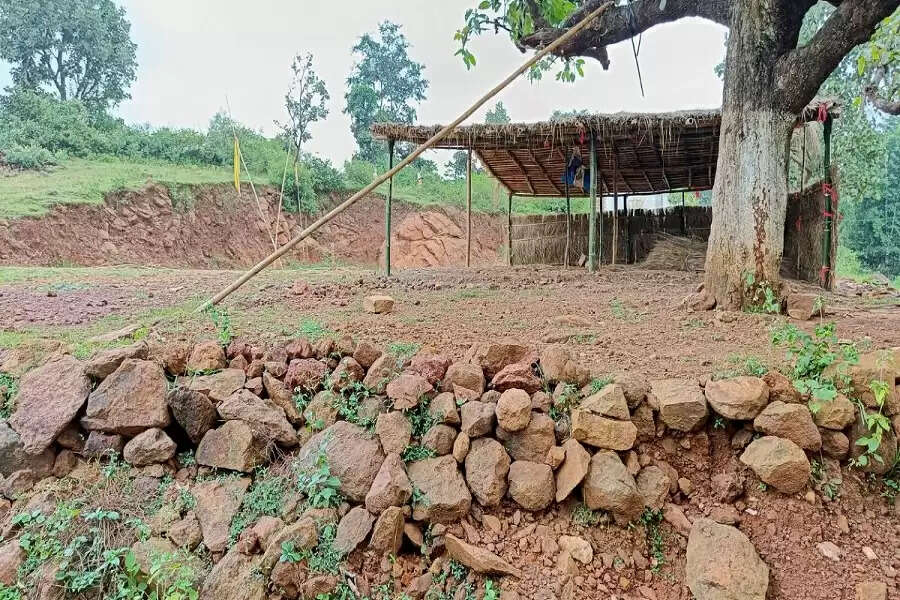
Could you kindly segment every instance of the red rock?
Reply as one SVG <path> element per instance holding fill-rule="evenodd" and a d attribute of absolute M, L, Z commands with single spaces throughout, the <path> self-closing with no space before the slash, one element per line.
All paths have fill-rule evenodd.
<path fill-rule="evenodd" d="M 389 383 L 386 388 L 387 396 L 393 401 L 393 405 L 396 410 L 405 410 L 417 406 L 421 397 L 433 391 L 433 387 L 425 378 L 414 374 L 405 373 Z"/>
<path fill-rule="evenodd" d="M 272 440 L 283 446 L 290 447 L 297 445 L 297 438 L 296 431 L 284 415 L 284 411 L 269 400 L 262 399 L 247 390 L 239 390 L 217 406 L 217 410 L 222 420 L 240 420 L 247 423 L 257 438 L 264 440 Z"/>
<path fill-rule="evenodd" d="M 454 392 L 457 387 L 465 388 L 467 390 L 471 390 L 479 395 L 484 391 L 485 383 L 485 375 L 481 367 L 478 365 L 465 362 L 456 362 L 449 366 L 442 382 L 442 391 Z"/>
<path fill-rule="evenodd" d="M 174 457 L 176 450 L 176 444 L 161 429 L 151 428 L 139 434 L 128 442 L 124 447 L 123 454 L 126 461 L 135 466 L 142 466 L 165 462 Z"/>
<path fill-rule="evenodd" d="M 310 392 L 316 391 L 322 384 L 327 373 L 327 367 L 324 363 L 314 359 L 295 359 L 290 362 L 284 381 L 286 386 L 289 390 L 293 390 L 297 388 Z"/>
<path fill-rule="evenodd" d="M 195 345 L 187 362 L 187 372 L 203 372 L 224 369 L 227 365 L 225 353 L 220 344 L 216 341 L 205 341 Z"/>
<path fill-rule="evenodd" d="M 479 438 L 471 441 L 471 446 L 465 457 L 465 474 L 466 480 L 472 493 L 479 504 L 486 507 L 498 506 L 507 491 L 507 477 L 511 463 L 510 459 L 502 445 L 494 439 L 488 438 Z"/>
<path fill-rule="evenodd" d="M 193 487 L 192 492 L 196 500 L 196 515 L 200 523 L 205 546 L 212 552 L 222 552 L 226 547 L 229 538 L 231 521 L 239 509 L 245 494 L 251 482 L 250 478 L 245 477 L 236 479 L 214 480 L 199 483 Z"/>
<path fill-rule="evenodd" d="M 138 341 L 133 344 L 126 346 L 101 350 L 95 354 L 91 358 L 84 366 L 84 373 L 95 379 L 103 379 L 114 372 L 121 364 L 125 359 L 134 359 L 147 360 L 149 352 L 149 345 L 144 341 Z"/>
<path fill-rule="evenodd" d="M 198 444 L 209 429 L 213 427 L 218 417 L 215 406 L 205 395 L 177 385 L 168 392 L 166 400 L 176 421 L 188 436 L 192 443 Z"/>
<path fill-rule="evenodd" d="M 553 501 L 555 494 L 555 486 L 552 469 L 548 465 L 544 464 L 526 461 L 515 461 L 510 465 L 508 478 L 509 484 L 509 495 L 516 503 L 526 510 L 537 511 L 548 507 Z"/>
<path fill-rule="evenodd" d="M 225 423 L 217 429 L 209 430 L 204 436 L 197 448 L 196 457 L 198 464 L 207 466 L 244 472 L 250 472 L 265 462 L 266 443 L 255 436 L 250 426 L 243 421 L 233 420 Z"/>
<path fill-rule="evenodd" d="M 542 385 L 541 381 L 534 373 L 530 363 L 521 362 L 509 365 L 500 370 L 493 378 L 490 385 L 496 390 L 501 392 L 509 389 L 516 388 L 523 390 L 529 394 L 531 394 L 541 389 Z"/>
<path fill-rule="evenodd" d="M 125 435 L 134 435 L 152 427 L 165 428 L 171 421 L 166 400 L 167 383 L 161 367 L 154 362 L 126 359 L 115 372 L 104 380 L 89 396 L 85 415 L 81 420 L 82 427 L 89 430 L 97 430 Z"/>
<path fill-rule="evenodd" d="M 452 361 L 446 356 L 424 352 L 420 352 L 413 357 L 409 366 L 405 372 L 416 374 L 425 378 L 432 386 L 436 385 L 443 380 Z"/>

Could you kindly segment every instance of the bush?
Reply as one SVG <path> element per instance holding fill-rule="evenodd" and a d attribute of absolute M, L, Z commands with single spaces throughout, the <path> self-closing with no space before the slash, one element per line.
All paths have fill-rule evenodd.
<path fill-rule="evenodd" d="M 35 145 L 27 146 L 22 146 L 15 144 L 2 151 L 3 161 L 12 166 L 24 169 L 39 169 L 55 163 L 54 156 L 50 151 Z"/>

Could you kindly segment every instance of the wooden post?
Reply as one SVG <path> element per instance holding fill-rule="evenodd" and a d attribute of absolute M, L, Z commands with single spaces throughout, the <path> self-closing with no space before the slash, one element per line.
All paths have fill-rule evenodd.
<path fill-rule="evenodd" d="M 625 263 L 630 265 L 631 261 L 631 243 L 630 220 L 630 215 L 628 209 L 628 203 L 627 205 L 628 195 L 623 195 L 623 207 L 625 218 L 625 238 L 626 242 Z"/>
<path fill-rule="evenodd" d="M 833 215 L 834 210 L 832 193 L 824 193 L 825 206 L 824 215 L 824 228 L 822 257 L 823 263 L 820 276 L 822 288 L 832 289 L 833 275 L 831 271 L 831 266 Z M 830 114 L 823 123 L 824 149 L 824 168 L 823 181 L 830 191 L 832 182 L 831 177 L 831 139 L 833 123 Z"/>
<path fill-rule="evenodd" d="M 598 261 L 597 246 L 597 182 L 598 178 L 596 150 L 593 130 L 590 135 L 590 181 L 589 185 L 590 203 L 589 226 L 588 268 L 589 272 L 596 272 Z"/>
<path fill-rule="evenodd" d="M 391 277 L 391 231 L 392 203 L 393 175 L 388 179 L 388 193 L 385 205 L 385 273 L 387 277 Z M 394 151 L 395 141 L 392 139 L 388 141 L 389 163 L 389 169 L 393 168 Z"/>
<path fill-rule="evenodd" d="M 617 262 L 618 234 L 618 196 L 614 194 L 613 203 L 613 232 L 612 243 L 611 264 L 615 265 Z"/>
<path fill-rule="evenodd" d="M 471 239 L 472 227 L 472 149 L 470 148 L 467 152 L 466 190 L 467 195 L 466 199 L 467 209 L 467 223 L 466 244 L 467 248 L 466 253 L 466 267 L 471 267 L 471 251 L 472 243 Z"/>
<path fill-rule="evenodd" d="M 617 235 L 615 218 L 615 214 L 618 204 L 618 174 L 617 156 L 614 145 L 613 152 L 613 224 L 614 226 L 613 233 L 611 259 L 611 264 L 615 264 L 617 248 L 616 249 L 617 239 Z"/>
<path fill-rule="evenodd" d="M 508 266 L 512 266 L 512 200 L 513 196 L 512 192 L 508 192 L 507 215 L 508 216 L 507 223 L 507 262 Z"/>
<path fill-rule="evenodd" d="M 564 168 L 564 178 L 566 207 L 566 238 L 564 260 L 564 266 L 567 267 L 570 265 L 569 257 L 571 236 L 571 214 L 570 191 L 568 179 L 568 164 L 569 158 L 567 149 L 566 154 L 566 164 Z"/>
<path fill-rule="evenodd" d="M 686 227 L 685 204 L 685 191 L 682 191 L 681 215 L 680 223 L 681 235 L 686 237 Z"/>

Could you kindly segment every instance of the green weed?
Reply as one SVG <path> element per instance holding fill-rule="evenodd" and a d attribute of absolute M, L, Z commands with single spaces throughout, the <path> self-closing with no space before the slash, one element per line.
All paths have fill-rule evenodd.
<path fill-rule="evenodd" d="M 299 325 L 297 337 L 303 337 L 307 339 L 311 342 L 314 342 L 326 337 L 333 335 L 333 332 L 325 325 L 318 321 L 311 319 L 305 319 Z"/>
<path fill-rule="evenodd" d="M 764 281 L 757 282 L 754 274 L 747 272 L 744 277 L 744 290 L 747 303 L 745 310 L 752 313 L 773 314 L 781 314 L 781 300 L 777 298 L 771 286 L 768 282 Z"/>
<path fill-rule="evenodd" d="M 414 462 L 434 457 L 436 452 L 432 449 L 419 445 L 408 445 L 404 451 L 401 458 L 406 463 Z"/>
<path fill-rule="evenodd" d="M 338 574 L 340 562 L 343 558 L 343 554 L 333 547 L 336 536 L 336 526 L 332 523 L 328 523 L 322 527 L 316 547 L 311 550 L 304 549 L 300 552 L 301 560 L 306 561 L 309 570 L 314 573 L 325 573 Z"/>
<path fill-rule="evenodd" d="M 572 408 L 577 407 L 580 401 L 579 392 L 575 385 L 569 384 L 565 384 L 560 394 L 552 402 L 549 412 L 549 416 L 556 422 L 568 417 Z"/>
<path fill-rule="evenodd" d="M 762 360 L 755 356 L 751 355 L 731 354 L 725 359 L 730 368 L 718 370 L 714 372 L 712 377 L 714 380 L 721 379 L 726 379 L 741 376 L 751 376 L 762 377 L 770 370 Z"/>
<path fill-rule="evenodd" d="M 854 466 L 866 467 L 872 459 L 883 464 L 884 460 L 879 451 L 885 433 L 890 433 L 892 428 L 891 420 L 883 413 L 885 402 L 892 386 L 882 380 L 871 381 L 869 385 L 878 407 L 877 411 L 869 411 L 860 399 L 855 399 L 860 416 L 868 431 L 866 435 L 858 438 L 855 444 L 864 448 L 864 453 L 851 461 Z"/>
<path fill-rule="evenodd" d="M 297 489 L 305 495 L 307 503 L 310 507 L 316 508 L 335 507 L 340 505 L 343 499 L 339 491 L 340 485 L 340 480 L 331 474 L 325 449 L 326 440 L 319 449 L 316 460 L 315 467 L 311 472 L 298 472 L 295 465 L 295 471 L 297 478 Z"/>
<path fill-rule="evenodd" d="M 389 354 L 397 357 L 398 368 L 415 355 L 421 349 L 421 344 L 410 342 L 403 342 L 395 341 L 388 345 L 387 350 Z"/>
<path fill-rule="evenodd" d="M 419 401 L 417 405 L 403 412 L 412 425 L 412 433 L 413 437 L 420 438 L 436 423 L 436 419 L 429 411 L 430 401 L 427 397 L 423 396 Z"/>
<path fill-rule="evenodd" d="M 644 526 L 651 559 L 651 571 L 657 574 L 665 563 L 664 542 L 663 535 L 659 526 L 662 521 L 663 517 L 662 511 L 646 508 L 639 519 L 640 523 Z"/>
<path fill-rule="evenodd" d="M 231 325 L 231 320 L 227 309 L 222 308 L 212 305 L 205 310 L 213 323 L 217 331 L 218 340 L 222 346 L 226 346 L 230 343 L 233 337 L 233 333 Z"/>
<path fill-rule="evenodd" d="M 578 503 L 573 510 L 571 519 L 573 524 L 585 527 L 590 527 L 598 525 L 603 517 L 602 512 L 589 509 L 584 503 Z"/>
<path fill-rule="evenodd" d="M 283 476 L 269 476 L 268 468 L 261 468 L 256 471 L 252 485 L 244 497 L 240 508 L 231 521 L 229 534 L 229 544 L 231 545 L 235 543 L 243 530 L 254 523 L 262 516 L 276 516 L 280 514 L 284 499 L 289 487 L 287 478 Z"/>
<path fill-rule="evenodd" d="M 615 379 L 611 376 L 605 376 L 592 379 L 590 383 L 590 393 L 593 394 L 597 393 L 603 390 L 607 385 L 611 384 Z"/>
<path fill-rule="evenodd" d="M 7 373 L 0 373 L 0 419 L 8 420 L 14 409 L 15 398 L 18 393 L 18 379 Z"/>
<path fill-rule="evenodd" d="M 352 382 L 340 389 L 339 393 L 333 395 L 332 405 L 345 420 L 367 429 L 373 428 L 375 424 L 375 417 L 370 416 L 366 417 L 361 417 L 359 413 L 362 402 L 374 395 L 372 390 L 367 387 L 361 382 Z"/>

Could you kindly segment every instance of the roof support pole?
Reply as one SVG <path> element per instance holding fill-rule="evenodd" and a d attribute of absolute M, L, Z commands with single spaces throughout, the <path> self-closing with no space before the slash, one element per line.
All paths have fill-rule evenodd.
<path fill-rule="evenodd" d="M 682 194 L 681 210 L 680 221 L 680 230 L 682 236 L 686 236 L 686 230 L 685 197 L 685 192 L 683 189 Z"/>
<path fill-rule="evenodd" d="M 630 215 L 628 209 L 628 203 L 627 205 L 628 195 L 623 195 L 623 207 L 625 219 L 625 263 L 627 264 L 631 263 L 631 242 L 630 219 Z"/>
<path fill-rule="evenodd" d="M 618 238 L 618 205 L 617 180 L 617 163 L 615 155 L 613 156 L 614 166 L 614 188 L 613 207 L 612 220 L 613 232 L 612 241 L 611 264 L 615 265 L 617 262 Z"/>
<path fill-rule="evenodd" d="M 596 149 L 594 133 L 591 131 L 590 140 L 590 180 L 589 185 L 590 203 L 589 226 L 588 263 L 588 268 L 589 272 L 596 272 L 598 263 L 597 240 L 597 182 L 598 178 Z"/>
<path fill-rule="evenodd" d="M 824 176 L 823 180 L 828 187 L 824 196 L 825 209 L 824 218 L 823 253 L 822 251 L 823 265 L 821 271 L 821 286 L 831 290 L 833 278 L 831 271 L 831 261 L 833 218 L 833 209 L 831 187 L 831 138 L 833 122 L 829 114 L 823 125 L 824 147 Z"/>
<path fill-rule="evenodd" d="M 512 192 L 508 192 L 507 213 L 507 265 L 512 267 L 512 202 L 513 196 Z"/>
<path fill-rule="evenodd" d="M 564 181 L 565 189 L 566 211 L 566 238 L 564 258 L 564 266 L 569 268 L 570 262 L 569 258 L 571 238 L 571 208 L 570 191 L 568 179 L 568 172 L 569 152 L 567 148 L 566 153 L 566 163 L 564 167 Z"/>
<path fill-rule="evenodd" d="M 392 175 L 388 181 L 388 192 L 385 204 L 385 276 L 391 277 L 391 230 L 393 179 Z M 394 152 L 395 141 L 391 138 L 388 142 L 389 166 L 389 170 L 393 168 Z"/>
<path fill-rule="evenodd" d="M 466 267 L 471 267 L 471 258 L 472 242 L 471 238 L 472 230 L 472 149 L 470 148 L 467 152 L 466 183 L 466 199 L 467 213 L 466 236 Z"/>

